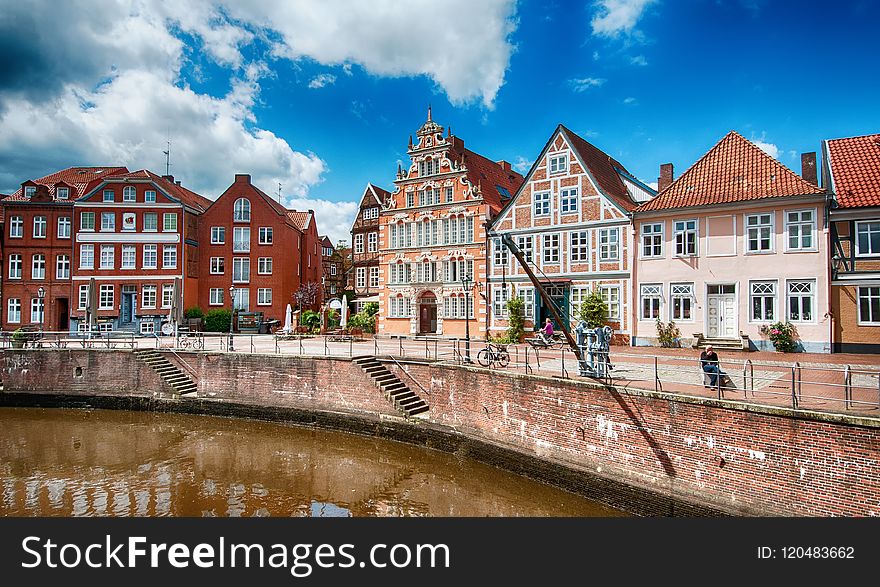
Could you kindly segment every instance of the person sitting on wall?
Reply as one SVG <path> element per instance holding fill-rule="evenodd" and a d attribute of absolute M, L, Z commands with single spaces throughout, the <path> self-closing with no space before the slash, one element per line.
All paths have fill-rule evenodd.
<path fill-rule="evenodd" d="M 553 339 L 554 331 L 552 322 L 550 318 L 548 317 L 545 322 L 545 324 L 541 331 L 545 343 L 549 344 L 553 343 Z"/>
<path fill-rule="evenodd" d="M 719 378 L 723 379 L 727 374 L 720 370 L 720 365 L 718 356 L 713 349 L 712 345 L 707 345 L 700 356 L 700 360 L 702 371 L 709 376 L 709 385 L 705 387 L 716 387 L 719 382 Z"/>

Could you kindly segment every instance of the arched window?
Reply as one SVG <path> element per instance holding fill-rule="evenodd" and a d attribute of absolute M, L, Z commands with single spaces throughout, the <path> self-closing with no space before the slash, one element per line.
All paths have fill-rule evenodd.
<path fill-rule="evenodd" d="M 136 202 L 136 188 L 133 186 L 127 186 L 123 188 L 123 202 Z"/>
<path fill-rule="evenodd" d="M 249 200 L 244 198 L 240 198 L 234 202 L 234 221 L 239 222 L 250 222 L 251 213 Z"/>

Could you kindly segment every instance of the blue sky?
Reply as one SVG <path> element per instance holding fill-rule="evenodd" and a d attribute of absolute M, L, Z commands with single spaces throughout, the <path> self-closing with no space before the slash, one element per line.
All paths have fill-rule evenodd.
<path fill-rule="evenodd" d="M 875 32 L 880 12 L 873 1 L 835 3 L 687 0 L 604 0 L 586 3 L 539 0 L 356 1 L 262 3 L 253 1 L 183 0 L 171 6 L 158 0 L 76 0 L 60 5 L 49 0 L 0 1 L 0 6 L 0 192 L 12 191 L 22 181 L 74 164 L 120 164 L 163 172 L 165 139 L 172 139 L 172 173 L 186 185 L 214 199 L 239 171 L 253 174 L 256 185 L 274 195 L 280 182 L 286 205 L 317 210 L 320 230 L 343 239 L 367 181 L 390 189 L 398 160 L 404 160 L 407 138 L 423 123 L 429 102 L 439 123 L 449 126 L 473 149 L 495 159 L 506 159 L 526 170 L 557 124 L 561 122 L 619 160 L 638 178 L 654 183 L 660 163 L 673 162 L 678 175 L 732 128 L 799 172 L 799 153 L 818 150 L 821 139 L 880 131 Z M 51 22 L 65 22 L 81 32 L 75 40 L 60 40 Z"/>

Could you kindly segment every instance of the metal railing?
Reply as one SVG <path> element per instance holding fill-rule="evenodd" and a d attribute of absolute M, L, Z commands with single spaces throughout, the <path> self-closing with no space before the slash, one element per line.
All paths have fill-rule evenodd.
<path fill-rule="evenodd" d="M 680 355 L 655 352 L 649 348 L 639 349 L 613 346 L 608 365 L 609 378 L 602 382 L 619 387 L 684 395 L 717 397 L 725 400 L 787 407 L 797 409 L 837 412 L 855 411 L 880 416 L 880 401 L 880 365 L 833 365 L 811 356 L 812 363 L 797 355 L 780 355 L 780 360 L 762 361 L 751 358 L 725 359 L 719 363 L 725 375 L 708 388 L 698 357 L 684 351 Z M 465 364 L 465 339 L 426 337 L 284 335 L 234 334 L 234 352 L 283 355 L 351 357 L 361 355 L 385 356 L 403 359 Z M 90 336 L 46 332 L 39 334 L 29 333 L 28 347 L 59 348 L 106 348 L 169 347 L 177 351 L 228 352 L 229 333 L 205 333 L 198 335 L 200 348 L 181 348 L 174 336 L 137 336 L 131 333 L 94 333 Z M 577 359 L 568 347 L 539 349 L 521 344 L 506 346 L 510 361 L 504 366 L 492 363 L 491 369 L 567 379 L 580 379 Z M 477 355 L 488 346 L 486 342 L 471 339 L 470 344 L 471 366 L 479 368 Z M 0 347 L 12 347 L 11 333 L 0 333 Z"/>

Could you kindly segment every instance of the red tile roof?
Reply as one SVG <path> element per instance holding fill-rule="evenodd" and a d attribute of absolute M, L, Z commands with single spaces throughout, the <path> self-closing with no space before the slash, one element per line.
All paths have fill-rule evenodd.
<path fill-rule="evenodd" d="M 287 216 L 293 223 L 301 232 L 305 232 L 307 229 L 309 221 L 311 214 L 310 212 L 302 212 L 294 210 L 287 210 Z"/>
<path fill-rule="evenodd" d="M 71 167 L 31 181 L 37 184 L 47 186 L 51 195 L 54 197 L 55 185 L 62 182 L 73 189 L 76 193 L 70 195 L 70 200 L 80 197 L 93 185 L 103 178 L 113 174 L 124 173 L 128 171 L 125 167 L 105 166 L 101 167 Z M 22 193 L 21 187 L 15 192 L 6 197 L 3 201 L 30 201 Z"/>
<path fill-rule="evenodd" d="M 732 130 L 682 175 L 653 199 L 636 208 L 636 212 L 683 208 L 757 200 L 779 197 L 824 194 L 823 190 L 805 180 L 765 153 L 754 144 Z"/>
<path fill-rule="evenodd" d="M 623 171 L 628 175 L 633 176 L 619 162 L 564 126 L 560 125 L 561 130 L 570 144 L 574 149 L 595 180 L 599 184 L 599 188 L 625 210 L 629 212 L 636 208 L 638 204 L 633 201 L 618 171 Z"/>
<path fill-rule="evenodd" d="M 372 183 L 368 183 L 361 200 L 359 207 L 370 206 L 381 206 L 387 201 L 390 196 L 390 192 Z"/>
<path fill-rule="evenodd" d="M 174 182 L 145 169 L 135 171 L 123 173 L 106 177 L 105 181 L 123 181 L 126 179 L 148 179 L 169 195 L 186 205 L 203 213 L 212 203 L 212 201 Z"/>
<path fill-rule="evenodd" d="M 485 203 L 489 205 L 494 215 L 512 198 L 524 181 L 523 176 L 511 169 L 506 169 L 500 164 L 470 150 L 465 148 L 464 152 L 463 161 L 467 168 L 467 179 L 473 186 L 480 186 L 482 196 Z M 507 193 L 503 194 L 498 187 L 505 189 Z"/>
<path fill-rule="evenodd" d="M 839 208 L 873 207 L 880 206 L 880 133 L 856 137 L 826 140 L 826 155 L 831 174 L 833 191 Z"/>

